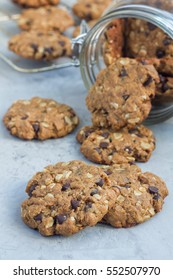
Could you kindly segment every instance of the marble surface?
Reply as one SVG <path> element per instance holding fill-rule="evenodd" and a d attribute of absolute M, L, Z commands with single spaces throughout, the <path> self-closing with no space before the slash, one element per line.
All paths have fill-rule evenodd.
<path fill-rule="evenodd" d="M 74 68 L 38 74 L 26 74 L 18 73 L 9 68 L 4 62 L 0 61 L 0 172 L 0 259 L 117 259 L 173 259 L 173 188 L 172 184 L 173 170 L 173 119 L 161 124 L 152 126 L 157 139 L 157 148 L 149 162 L 145 164 L 139 164 L 145 172 L 148 170 L 161 176 L 166 182 L 170 192 L 169 196 L 166 200 L 163 211 L 147 222 L 138 226 L 128 229 L 115 229 L 109 226 L 99 225 L 93 228 L 88 228 L 77 234 L 71 237 L 67 238 L 57 236 L 48 238 L 42 237 L 38 232 L 31 229 L 24 225 L 20 217 L 20 204 L 26 198 L 25 189 L 27 182 L 35 172 L 42 170 L 46 165 L 55 163 L 59 161 L 67 161 L 75 159 L 85 160 L 79 152 L 79 146 L 75 139 L 76 131 L 72 134 L 62 139 L 41 142 L 37 141 L 28 142 L 12 137 L 4 127 L 2 121 L 3 115 L 14 100 L 21 99 L 28 99 L 34 96 L 39 96 L 52 98 L 60 102 L 64 102 L 72 106 L 77 112 L 81 120 L 80 127 L 86 124 L 90 123 L 90 116 L 85 106 L 85 100 L 86 92 L 81 79 L 79 69 Z M 1 0 L 0 6 L 0 10 L 7 10 L 11 12 L 16 8 L 6 0 Z M 4 27 L 0 29 L 2 37 L 6 38 L 7 34 Z M 2 51 L 2 45 L 1 43 L 0 51 Z"/>

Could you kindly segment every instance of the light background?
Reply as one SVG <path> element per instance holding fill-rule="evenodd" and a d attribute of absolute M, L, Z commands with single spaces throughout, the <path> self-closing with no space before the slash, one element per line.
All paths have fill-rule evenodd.
<path fill-rule="evenodd" d="M 43 141 L 45 142 L 33 141 L 29 142 L 20 140 L 11 136 L 4 127 L 2 121 L 3 116 L 8 108 L 14 100 L 21 99 L 28 99 L 34 96 L 39 96 L 48 98 L 52 98 L 60 102 L 64 102 L 72 106 L 78 114 L 81 120 L 80 127 L 90 123 L 90 115 L 85 106 L 85 101 L 86 91 L 82 82 L 79 69 L 74 68 L 38 74 L 24 74 L 18 73 L 8 67 L 5 63 L 0 60 L 0 259 L 173 259 L 173 253 L 173 169 L 173 119 L 161 124 L 152 126 L 157 139 L 157 148 L 149 162 L 140 165 L 144 171 L 150 171 L 159 175 L 166 181 L 170 194 L 166 201 L 162 212 L 157 215 L 149 221 L 135 227 L 128 229 L 115 229 L 109 226 L 99 225 L 93 228 L 88 228 L 77 234 L 68 238 L 61 237 L 57 236 L 48 238 L 42 237 L 38 232 L 31 229 L 24 225 L 20 217 L 20 204 L 26 198 L 25 189 L 28 180 L 38 171 L 42 170 L 45 166 L 61 161 L 67 161 L 77 159 L 85 160 L 79 151 L 79 146 L 75 139 L 76 131 L 72 134 L 62 139 Z M 15 24 L 12 25 L 0 23 L 0 51 L 6 52 L 6 41 L 16 30 Z M 8 0 L 0 0 L 0 11 L 5 11 L 11 13 L 16 13 L 19 9 Z M 75 1 L 66 1 L 67 4 Z"/>

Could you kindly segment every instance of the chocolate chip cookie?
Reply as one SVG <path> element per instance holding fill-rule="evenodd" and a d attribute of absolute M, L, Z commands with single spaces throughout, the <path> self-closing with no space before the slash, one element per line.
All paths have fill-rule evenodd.
<path fill-rule="evenodd" d="M 137 58 L 135 57 L 150 58 L 155 57 L 159 59 L 163 58 L 168 56 L 173 57 L 173 41 L 169 36 L 156 26 L 148 22 L 138 19 L 129 19 L 128 22 L 127 26 L 128 26 L 127 30 L 126 39 L 126 48 L 127 46 L 126 54 L 128 57 Z"/>
<path fill-rule="evenodd" d="M 56 5 L 58 4 L 60 0 L 13 0 L 13 2 L 21 5 L 24 7 L 30 7 L 37 8 L 41 6 L 52 5 Z"/>
<path fill-rule="evenodd" d="M 70 56 L 71 54 L 71 43 L 70 39 L 65 36 L 62 35 L 57 32 L 49 31 L 50 32 L 44 31 L 38 31 L 32 30 L 30 31 L 22 32 L 12 37 L 9 42 L 9 49 L 18 55 L 28 59 L 39 60 L 51 60 L 64 56 Z"/>
<path fill-rule="evenodd" d="M 122 57 L 123 57 L 124 41 L 124 20 L 120 19 L 116 19 L 118 20 L 114 20 L 108 27 L 104 35 L 105 35 L 105 42 L 103 48 L 103 55 L 106 65 L 109 65 L 113 63 L 117 58 Z"/>
<path fill-rule="evenodd" d="M 88 165 L 80 161 L 71 161 L 73 162 L 59 163 L 46 167 L 43 171 L 36 174 L 29 182 L 26 189 L 29 198 L 22 203 L 22 218 L 25 224 L 34 229 L 38 229 L 41 234 L 47 236 L 59 234 L 61 235 L 68 236 L 78 232 L 88 226 L 93 226 L 102 219 L 115 202 L 116 196 L 115 192 L 111 189 L 108 177 L 103 170 L 95 166 Z"/>
<path fill-rule="evenodd" d="M 30 100 L 19 100 L 13 103 L 5 115 L 3 119 L 5 125 L 12 135 L 16 136 L 20 138 L 29 140 L 34 139 L 38 139 L 43 140 L 51 138 L 57 138 L 62 137 L 70 133 L 78 124 L 79 120 L 76 114 L 72 108 L 67 105 L 59 103 L 51 99 L 47 99 L 38 97 L 35 97 Z"/>
<path fill-rule="evenodd" d="M 45 6 L 47 7 L 43 7 L 36 9 L 28 9 L 23 11 L 19 18 L 18 23 L 20 28 L 24 30 L 33 30 L 56 31 L 63 32 L 69 27 L 73 25 L 74 25 L 74 21 L 71 15 L 64 9 L 51 6 Z"/>
<path fill-rule="evenodd" d="M 144 65 L 134 59 L 124 58 L 119 58 L 107 68 L 101 71 L 97 77 L 95 84 L 92 86 L 86 99 L 86 103 L 88 108 L 92 114 L 92 121 L 94 126 L 100 127 L 111 128 L 114 130 L 118 130 L 126 126 L 129 128 L 133 128 L 147 118 L 151 109 L 151 100 L 155 95 L 156 82 L 159 82 L 158 73 L 152 65 Z"/>
<path fill-rule="evenodd" d="M 79 18 L 86 19 L 87 21 L 100 18 L 103 13 L 110 4 L 111 4 L 112 0 L 78 0 L 78 1 L 73 7 L 73 11 Z"/>
<path fill-rule="evenodd" d="M 95 128 L 91 126 L 87 126 L 83 128 L 78 132 L 77 137 L 78 142 L 81 143 L 81 151 L 84 156 L 90 160 L 97 163 L 110 165 L 116 163 L 131 163 L 135 161 L 144 162 L 148 161 L 152 153 L 155 148 L 155 138 L 151 130 L 141 125 L 141 126 L 131 129 L 124 128 L 119 131 L 114 131 L 106 129 L 101 129 Z"/>
<path fill-rule="evenodd" d="M 117 228 L 125 227 L 123 228 L 131 227 L 144 222 L 150 219 L 157 213 L 161 211 L 165 198 L 168 194 L 168 190 L 163 180 L 157 176 L 149 172 L 142 173 L 139 167 L 132 165 L 125 164 L 121 165 L 114 165 L 110 167 L 103 167 L 111 182 L 112 187 L 115 191 L 117 198 L 115 203 L 113 207 L 109 211 L 104 218 L 103 221 Z"/>

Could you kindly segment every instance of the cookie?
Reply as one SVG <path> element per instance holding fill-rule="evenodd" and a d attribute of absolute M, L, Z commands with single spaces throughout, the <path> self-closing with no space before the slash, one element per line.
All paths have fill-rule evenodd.
<path fill-rule="evenodd" d="M 117 132 L 106 129 L 100 129 L 88 126 L 84 127 L 78 132 L 77 137 L 78 142 L 81 143 L 81 151 L 83 155 L 91 161 L 101 164 L 106 164 L 111 165 L 115 163 L 132 163 L 136 161 L 143 162 L 148 161 L 152 153 L 155 148 L 155 138 L 151 130 L 141 125 L 141 126 L 131 129 L 124 128 Z"/>
<path fill-rule="evenodd" d="M 114 205 L 104 217 L 103 222 L 110 224 L 114 227 L 119 228 L 126 228 L 131 227 L 144 222 L 150 219 L 157 213 L 161 211 L 165 198 L 168 194 L 168 190 L 163 180 L 157 176 L 149 172 L 142 173 L 139 167 L 132 165 L 125 164 L 121 165 L 114 165 L 110 167 L 103 167 L 111 182 L 112 188 L 115 192 L 117 196 L 116 201 Z"/>
<path fill-rule="evenodd" d="M 74 38 L 80 35 L 80 26 L 78 26 L 74 29 L 73 34 L 73 38 Z M 87 23 L 90 28 L 92 28 L 97 22 L 97 20 L 92 20 L 88 22 Z"/>
<path fill-rule="evenodd" d="M 18 23 L 19 27 L 24 30 L 37 30 L 52 31 L 56 31 L 63 32 L 69 27 L 73 25 L 74 25 L 74 21 L 71 15 L 64 9 L 59 8 L 51 6 L 45 6 L 47 7 L 43 7 L 36 9 L 28 9 L 23 11 L 19 18 Z"/>
<path fill-rule="evenodd" d="M 37 8 L 41 6 L 52 5 L 56 5 L 58 4 L 60 0 L 13 0 L 13 2 L 23 6 L 24 7 L 28 7 Z"/>
<path fill-rule="evenodd" d="M 148 22 L 138 19 L 129 19 L 128 22 L 127 26 L 126 43 L 126 54 L 128 57 L 137 58 L 135 57 L 150 58 L 155 57 L 159 59 L 167 57 L 173 57 L 173 40 L 165 33 L 159 28 L 156 26 Z"/>
<path fill-rule="evenodd" d="M 9 42 L 9 49 L 18 55 L 22 56 L 24 58 L 36 60 L 51 60 L 64 56 L 70 56 L 72 51 L 71 50 L 71 43 L 70 39 L 56 32 L 50 31 L 49 32 L 43 31 L 36 31 L 32 30 L 30 31 L 22 32 L 12 37 Z"/>
<path fill-rule="evenodd" d="M 92 121 L 94 126 L 100 127 L 111 128 L 114 130 L 118 130 L 126 126 L 131 129 L 146 119 L 150 112 L 151 108 L 151 100 L 155 95 L 156 82 L 159 82 L 158 73 L 152 65 L 143 65 L 134 59 L 124 58 L 117 59 L 117 60 L 107 68 L 103 70 L 98 74 L 95 84 L 91 88 L 86 99 L 86 103 L 89 110 L 92 114 Z"/>
<path fill-rule="evenodd" d="M 160 83 L 157 85 L 156 90 L 156 96 L 154 100 L 154 102 L 172 102 L 173 100 L 173 77 L 164 76 L 160 74 Z"/>
<path fill-rule="evenodd" d="M 13 103 L 5 115 L 3 119 L 5 125 L 12 135 L 16 136 L 20 138 L 29 140 L 34 139 L 38 139 L 43 140 L 51 138 L 57 138 L 62 137 L 72 132 L 77 125 L 79 120 L 76 114 L 72 108 L 67 105 L 59 103 L 51 99 L 47 99 L 38 97 L 35 97 L 30 100 L 19 100 Z"/>
<path fill-rule="evenodd" d="M 110 187 L 108 177 L 103 170 L 95 166 L 88 165 L 80 161 L 71 161 L 73 162 L 59 163 L 46 167 L 43 172 L 37 173 L 28 183 L 26 190 L 29 196 L 22 204 L 22 218 L 25 224 L 34 229 L 38 229 L 41 234 L 47 236 L 59 234 L 61 235 L 68 236 L 78 232 L 88 226 L 93 226 L 102 219 L 115 202 L 116 196 L 115 192 Z"/>
<path fill-rule="evenodd" d="M 88 21 L 100 18 L 103 13 L 108 7 L 111 4 L 112 0 L 77 0 L 79 1 L 75 4 L 74 5 L 72 9 L 73 9 L 74 14 L 78 16 L 80 18 L 85 19 Z"/>
<path fill-rule="evenodd" d="M 114 20 L 108 27 L 104 35 L 105 37 L 105 42 L 103 48 L 103 54 L 104 60 L 106 65 L 109 65 L 113 63 L 117 58 L 122 57 L 123 57 L 124 41 L 124 20 L 120 19 L 116 19 L 118 20 Z"/>

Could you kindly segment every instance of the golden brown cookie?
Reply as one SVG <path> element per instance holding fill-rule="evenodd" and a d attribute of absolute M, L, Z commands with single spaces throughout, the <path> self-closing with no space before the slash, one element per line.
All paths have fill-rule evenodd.
<path fill-rule="evenodd" d="M 29 30 L 31 31 L 22 32 L 12 37 L 9 42 L 9 49 L 18 55 L 28 59 L 41 60 L 51 60 L 64 56 L 70 56 L 71 54 L 71 42 L 69 38 L 56 32 L 50 31 L 49 32 L 45 31 L 39 31 Z"/>
<path fill-rule="evenodd" d="M 73 7 L 73 12 L 80 18 L 85 19 L 88 21 L 93 19 L 97 19 L 100 18 L 103 13 L 110 4 L 111 4 L 112 0 L 78 0 L 78 1 Z"/>
<path fill-rule="evenodd" d="M 108 177 L 103 170 L 95 166 L 88 165 L 80 161 L 71 161 L 73 162 L 59 163 L 46 167 L 43 171 L 36 174 L 28 183 L 26 190 L 29 196 L 22 204 L 22 219 L 30 228 L 38 229 L 41 234 L 47 236 L 59 234 L 61 235 L 68 236 L 78 232 L 88 226 L 93 226 L 102 219 L 115 202 L 116 196 L 115 192 L 111 189 Z"/>
<path fill-rule="evenodd" d="M 92 121 L 94 126 L 100 127 L 111 128 L 114 130 L 118 130 L 126 126 L 131 129 L 146 119 L 151 109 L 151 100 L 155 95 L 155 81 L 159 81 L 158 73 L 152 65 L 145 65 L 133 59 L 125 58 L 119 58 L 107 68 L 101 71 L 98 75 L 95 83 L 90 90 L 86 99 L 86 103 L 88 108 L 92 114 Z"/>
<path fill-rule="evenodd" d="M 52 31 L 56 31 L 63 32 L 69 27 L 73 25 L 74 25 L 74 21 L 71 15 L 64 9 L 51 6 L 45 6 L 47 7 L 43 7 L 36 9 L 28 9 L 23 11 L 19 18 L 18 23 L 20 28 L 24 30 L 37 30 Z"/>
<path fill-rule="evenodd" d="M 91 126 L 87 126 L 83 128 L 78 132 L 77 137 L 78 142 L 82 144 L 80 149 L 83 155 L 90 160 L 97 163 L 102 164 L 106 164 L 111 165 L 115 163 L 131 163 L 135 161 L 144 162 L 148 161 L 152 153 L 155 148 L 155 138 L 151 130 L 141 125 L 141 126 L 131 129 L 124 128 L 117 132 L 115 131 L 102 128 L 103 129 L 96 128 Z"/>
<path fill-rule="evenodd" d="M 110 167 L 103 167 L 111 182 L 112 188 L 115 192 L 117 196 L 116 202 L 113 207 L 109 211 L 104 218 L 103 221 L 117 228 L 125 227 L 125 228 L 133 226 L 144 222 L 150 219 L 157 213 L 161 211 L 165 198 L 168 194 L 168 190 L 163 180 L 157 176 L 149 172 L 142 173 L 141 169 L 134 165 L 122 164 L 124 165 L 114 165 Z"/>
<path fill-rule="evenodd" d="M 28 140 L 37 139 L 43 140 L 51 138 L 57 138 L 62 137 L 68 134 L 73 131 L 78 124 L 79 120 L 76 114 L 72 108 L 67 105 L 59 103 L 51 99 L 47 99 L 38 97 L 35 97 L 30 100 L 19 100 L 13 103 L 5 115 L 3 119 L 5 125 L 12 135 L 19 137 L 19 138 Z"/>
<path fill-rule="evenodd" d="M 103 54 L 106 65 L 109 65 L 113 63 L 117 58 L 122 57 L 123 57 L 124 41 L 124 20 L 120 19 L 116 19 L 118 20 L 114 20 L 108 27 L 104 35 L 105 35 L 105 42 L 103 48 Z"/>
<path fill-rule="evenodd" d="M 135 58 L 138 57 L 147 58 L 151 58 L 155 57 L 159 59 L 169 56 L 173 57 L 173 40 L 166 34 L 160 29 L 156 26 L 148 22 L 138 19 L 129 19 L 127 24 L 128 28 L 127 27 L 126 42 L 126 48 L 127 46 L 126 55 L 129 57 Z"/>
<path fill-rule="evenodd" d="M 23 6 L 24 7 L 28 7 L 37 8 L 43 6 L 52 5 L 56 5 L 58 4 L 60 0 L 13 0 L 13 2 Z"/>

